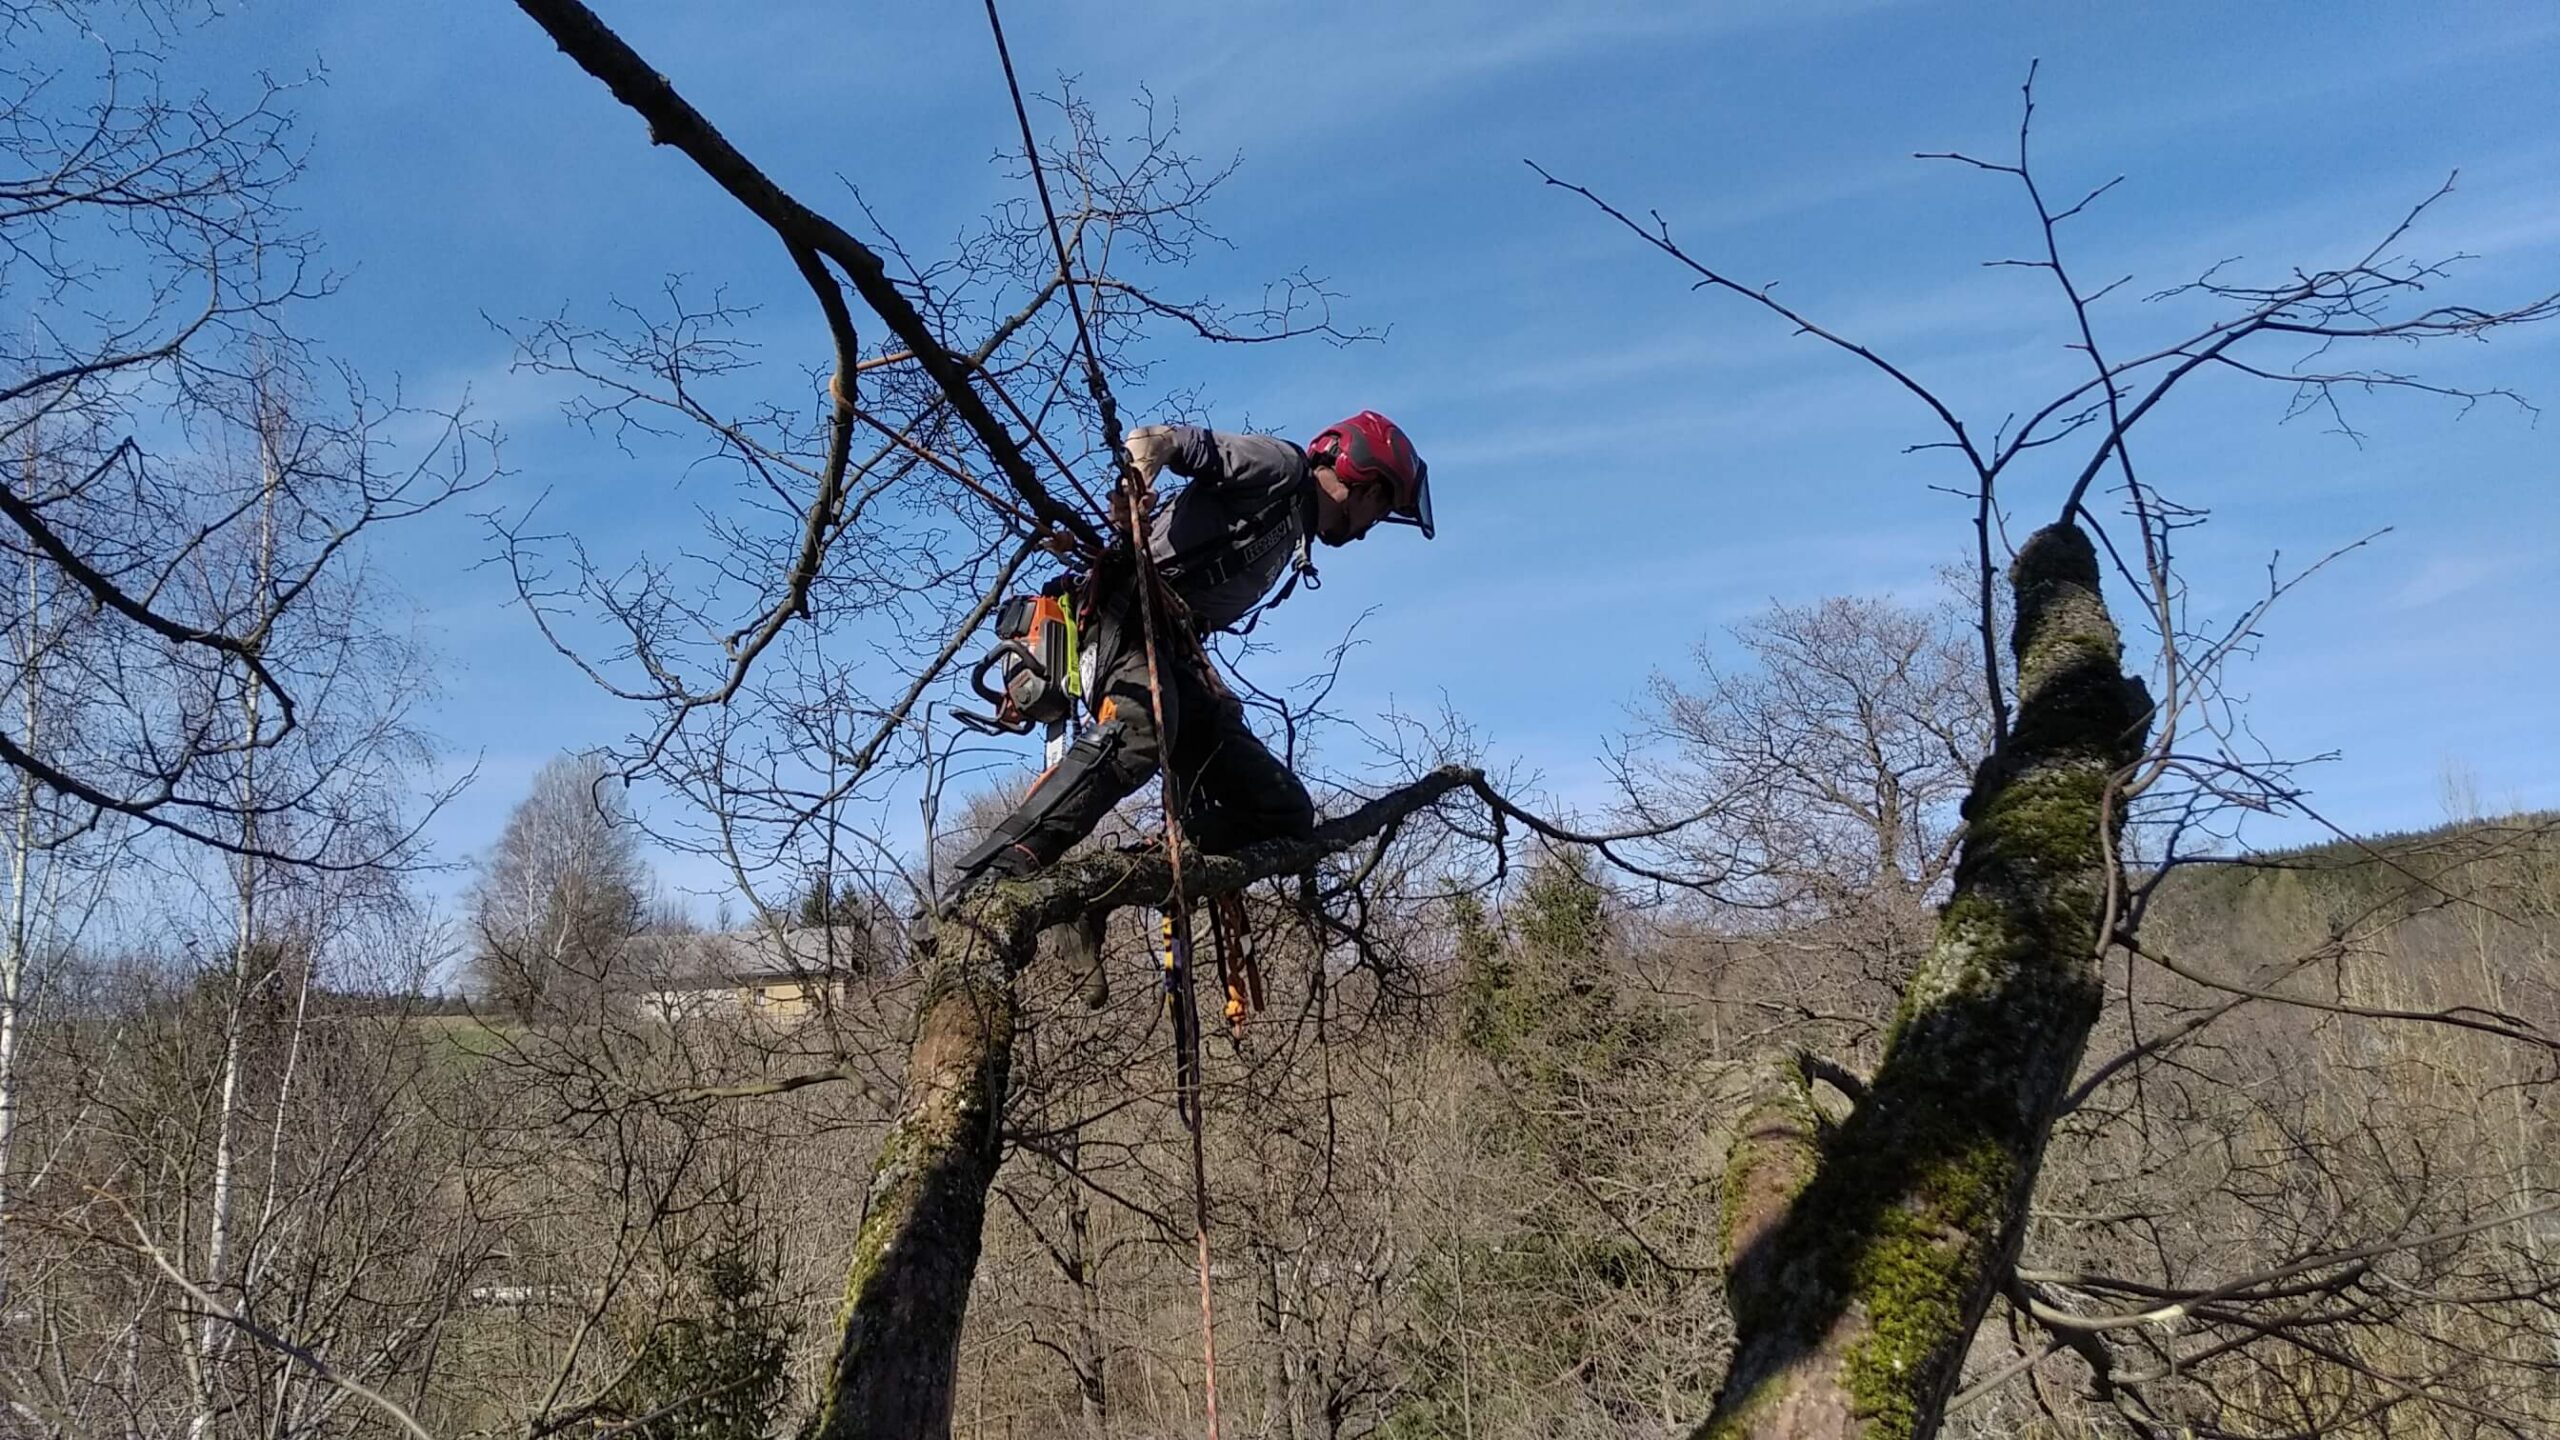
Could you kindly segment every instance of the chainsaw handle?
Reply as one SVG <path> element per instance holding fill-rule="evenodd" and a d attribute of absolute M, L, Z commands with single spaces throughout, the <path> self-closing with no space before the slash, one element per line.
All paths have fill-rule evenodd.
<path fill-rule="evenodd" d="M 1029 733 L 1034 727 L 1030 721 L 1018 719 L 1009 723 L 998 716 L 991 716 L 955 707 L 949 712 L 955 720 L 971 730 L 988 735 L 1021 735 Z"/>
<path fill-rule="evenodd" d="M 989 715 L 956 708 L 951 712 L 954 718 L 968 728 L 986 735 L 1021 735 L 1030 733 L 1034 727 L 1031 721 L 1013 713 L 1012 702 L 1006 693 L 990 686 L 987 678 L 990 672 L 1010 655 L 1019 657 L 1037 673 L 1043 673 L 1034 655 L 1017 640 L 1002 639 L 970 670 L 969 683 L 973 691 L 993 708 L 995 714 Z"/>
<path fill-rule="evenodd" d="M 1001 708 L 1006 704 L 1008 697 L 1002 690 L 991 688 L 987 680 L 988 673 L 1010 656 L 1016 656 L 1035 674 L 1044 679 L 1049 678 L 1035 655 L 1018 640 L 1002 639 L 971 669 L 968 682 L 975 693 L 989 704 Z"/>

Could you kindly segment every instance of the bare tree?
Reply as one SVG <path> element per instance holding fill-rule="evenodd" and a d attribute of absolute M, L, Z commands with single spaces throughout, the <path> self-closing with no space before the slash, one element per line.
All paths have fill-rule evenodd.
<path fill-rule="evenodd" d="M 233 990 L 237 966 L 215 916 L 192 938 L 178 916 L 148 951 L 49 955 L 48 989 L 28 1033 L 26 1140 L 38 1162 L 22 1171 L 7 1260 L 19 1308 L 0 1353 L 16 1427 L 44 1436 L 116 1433 L 307 1434 L 349 1429 L 367 1391 L 418 1397 L 449 1322 L 496 1238 L 469 1207 L 466 1131 L 423 1122 L 430 1110 L 465 1111 L 448 1094 L 458 1077 L 407 1001 L 437 956 L 435 938 L 414 913 L 353 885 L 268 893 L 246 1000 Z M 213 941 L 214 963 L 195 965 L 177 951 L 192 939 Z M 218 1221 L 223 1245 L 218 1263 L 208 1254 Z"/>
<path fill-rule="evenodd" d="M 471 896 L 475 931 L 471 973 L 484 996 L 518 1011 L 592 1004 L 616 972 L 627 942 L 643 926 L 646 877 L 636 829 L 621 804 L 621 783 L 606 760 L 596 755 L 562 755 L 544 764 L 483 865 Z"/>
<path fill-rule="evenodd" d="M 0 935 L 0 1222 L 12 1198 L 11 1162 L 21 1100 L 20 1061 L 28 1024 L 52 960 L 77 943 L 99 906 L 123 838 L 118 819 L 43 787 L 32 772 L 18 771 L 5 833 L 8 870 L 5 929 Z M 76 731 L 88 720 L 89 699 L 64 681 L 71 667 L 57 662 L 61 653 L 83 639 L 85 607 L 51 591 L 42 568 L 22 565 L 18 573 L 15 648 L 9 656 L 15 693 L 7 698 L 12 722 L 29 748 L 50 748 L 61 731 Z M 6 1267 L 0 1264 L 0 1292 L 8 1282 Z"/>
<path fill-rule="evenodd" d="M 1322 285 L 1296 274 L 1233 306 L 1173 291 L 1190 256 L 1221 243 L 1203 215 L 1226 170 L 1186 155 L 1172 108 L 1148 101 L 1106 116 L 1067 88 L 1031 103 L 1054 124 L 1008 157 L 1021 188 L 941 253 L 912 253 L 857 190 L 831 215 L 742 154 L 584 6 L 534 3 L 523 10 L 710 179 L 772 228 L 795 282 L 809 286 L 805 357 L 762 353 L 740 331 L 743 306 L 678 286 L 600 326 L 557 317 L 518 327 L 519 365 L 583 382 L 571 417 L 635 453 L 723 486 L 701 515 L 711 543 L 630 563 L 546 530 L 539 509 L 499 517 L 496 538 L 526 604 L 549 638 L 637 717 L 614 756 L 634 781 L 663 787 L 682 803 L 646 809 L 657 842 L 715 860 L 768 922 L 786 921 L 808 875 L 822 872 L 907 908 L 920 886 L 880 838 L 882 806 L 925 770 L 966 771 L 929 719 L 957 687 L 955 663 L 1006 594 L 1103 555 L 1104 497 L 1119 481 L 1100 408 L 1114 386 L 1150 385 L 1147 351 L 1163 337 L 1242 344 L 1306 335 L 1337 338 Z M 1180 415 L 1194 402 L 1175 386 L 1156 403 Z"/>
<path fill-rule="evenodd" d="M 1629 790 L 1646 804 L 1707 817 L 1683 830 L 1677 841 L 1731 877 L 1718 890 L 1729 903 L 1761 906 L 1795 919 L 1821 915 L 1870 895 L 1931 895 L 1952 871 L 1962 827 L 1955 812 L 1991 734 L 1977 652 L 1969 655 L 1970 623 L 1952 604 L 1923 609 L 1878 599 L 1836 597 L 1805 606 L 1775 606 L 1733 627 L 1743 667 L 1723 670 L 1703 643 L 1697 656 L 1704 683 L 1694 690 L 1657 675 L 1645 738 L 1668 746 L 1665 769 L 1647 773 Z"/>
<path fill-rule="evenodd" d="M 1959 810 L 1992 729 L 1971 622 L 1955 600 L 1920 609 L 1879 598 L 1834 597 L 1804 606 L 1773 606 L 1732 627 L 1739 662 L 1720 665 L 1708 645 L 1698 647 L 1701 682 L 1693 687 L 1660 675 L 1619 777 L 1632 814 L 1697 816 L 1658 845 L 1677 868 L 1720 877 L 1696 921 L 1727 940 L 1748 936 L 1721 977 L 1721 993 L 1759 1008 L 1767 1027 L 1828 1017 L 1804 1042 L 1865 1059 L 1934 929 L 1934 906 L 1945 896 L 1964 831 Z"/>
<path fill-rule="evenodd" d="M 34 777 L 47 792 L 221 849 L 250 848 L 306 863 L 363 866 L 385 854 L 346 855 L 346 828 L 316 793 L 270 790 L 257 840 L 234 825 L 240 757 L 287 744 L 331 682 L 287 633 L 358 565 L 363 536 L 471 489 L 488 473 L 479 434 L 447 414 L 439 438 L 395 460 L 384 434 L 406 412 L 343 375 L 344 401 L 324 408 L 307 386 L 295 399 L 291 435 L 274 434 L 273 473 L 220 462 L 230 438 L 256 429 L 274 376 L 318 370 L 288 326 L 294 307 L 329 290 L 312 238 L 295 228 L 284 195 L 299 166 L 284 86 L 260 77 L 235 98 L 186 91 L 170 43 L 196 20 L 186 0 L 93 5 L 31 0 L 0 8 L 10 50 L 0 66 L 0 285 L 27 318 L 0 341 L 0 449 L 16 461 L 0 478 L 0 547 L 49 594 L 90 607 L 84 641 L 55 660 L 93 704 L 92 724 L 42 738 L 0 732 L 0 763 Z M 191 579 L 215 552 L 259 545 L 271 537 L 273 565 L 258 585 L 205 588 Z M 240 697 L 252 687 L 260 697 L 253 727 L 239 731 Z"/>
<path fill-rule="evenodd" d="M 1907 372 L 1689 257 L 1660 228 L 1634 227 L 1699 277 L 1876 366 L 1942 424 L 1974 500 L 1979 709 L 1992 745 L 1971 783 L 1950 899 L 1872 1080 L 1837 1065 L 1805 1066 L 1773 1090 L 1733 1169 L 1732 1275 L 1741 1348 L 1712 1429 L 1803 1421 L 1848 1433 L 1918 1433 L 1935 1428 L 1977 1324 L 2004 1285 L 2044 1149 L 2100 1006 L 2099 957 L 2134 939 L 2144 892 L 2124 876 L 2119 847 L 2132 806 L 2232 793 L 2230 777 L 2266 773 L 2188 751 L 2216 666 L 2264 609 L 2217 637 L 2192 634 L 2177 598 L 2170 544 L 2189 518 L 2150 488 L 2130 460 L 2132 430 L 2173 389 L 2204 368 L 2285 377 L 2320 404 L 2355 386 L 2426 388 L 2404 374 L 2277 364 L 2270 343 L 2461 337 L 2560 313 L 2560 298 L 2497 311 L 2403 308 L 2444 269 L 2396 258 L 2404 226 L 2347 264 L 2254 289 L 2211 276 L 2185 295 L 2235 307 L 2183 344 L 2124 361 L 2107 357 L 2059 251 L 2057 212 L 2033 189 L 2022 136 L 2017 165 L 1972 163 L 2024 181 L 2093 378 L 1983 437 Z M 725 406 L 696 382 L 739 375 L 725 309 L 681 300 L 635 342 L 554 326 L 528 336 L 528 362 L 576 372 L 603 388 L 591 418 L 619 428 L 668 416 L 700 432 L 771 508 L 708 560 L 712 584 L 677 583 L 666 568 L 543 564 L 546 540 L 520 520 L 500 528 L 522 592 L 566 650 L 572 599 L 617 635 L 595 678 L 654 712 L 625 759 L 702 801 L 709 848 L 741 877 L 848 873 L 841 851 L 877 844 L 836 826 L 831 808 L 863 792 L 970 631 L 1043 546 L 1100 551 L 1093 483 L 1113 480 L 1091 430 L 1111 431 L 1108 364 L 1087 326 L 1168 309 L 1108 302 L 1137 291 L 1112 272 L 1105 238 L 1149 212 L 1094 184 L 1055 207 L 1025 115 L 1025 157 L 1043 222 L 994 227 L 994 269 L 915 264 L 889 239 L 869 244 L 759 171 L 659 74 L 575 0 L 520 0 L 554 42 L 772 231 L 814 300 L 834 355 L 823 406 Z M 965 1310 L 998 1170 L 1025 1002 L 1016 985 L 1039 928 L 1165 897 L 1173 878 L 1154 860 L 1098 859 L 990 890 L 942 927 L 923 969 L 915 1039 L 852 1250 L 836 1353 L 820 1380 L 819 1434 L 932 1434 L 949 1427 Z M 1325 863 L 1333 851 L 1380 835 L 1346 880 L 1318 889 L 1342 911 L 1312 917 L 1368 964 L 1377 958 L 1365 890 L 1401 821 L 1464 789 L 1490 814 L 1469 837 L 1500 845 L 1508 825 L 1592 843 L 1635 875 L 1668 878 L 1624 847 L 1679 826 L 1651 816 L 1627 835 L 1575 838 L 1526 814 L 1470 769 L 1456 767 L 1393 790 L 1320 831 L 1318 844 L 1199 864 L 1191 898 Z M 2052 513 L 2004 566 L 2004 478 L 2067 440 L 2089 446 Z M 2124 671 L 2115 622 L 2102 599 L 2101 541 L 2134 587 L 2161 654 L 2157 704 Z M 867 614 L 903 661 L 852 690 L 815 621 L 827 611 Z M 1926 875 L 1902 859 L 1919 826 L 1897 792 L 1867 807 L 1869 877 Z M 886 526 L 871 545 L 843 543 L 899 495 L 951 531 Z M 1836 1127 L 1805 1099 L 1802 1073 L 1825 1074 L 1857 1097 Z M 784 1093 L 855 1074 L 840 1054 L 818 1069 L 723 1092 Z M 2130 524 L 2114 527 L 2090 497 L 2111 470 Z M 1006 303 L 952 303 L 991 273 L 1013 281 Z M 2004 661 L 1997 623 L 2004 567 L 2017 616 Z M 1055 168 L 1082 181 L 1108 172 L 1072 145 Z M 854 329 L 857 302 L 889 332 L 867 349 Z M 1194 1186 L 1195 1236 L 1206 1236 L 1206 1183 Z M 773 663 L 808 641 L 798 672 Z"/>
<path fill-rule="evenodd" d="M 1659 217 L 1641 223 L 1581 187 L 1538 173 L 1591 203 L 1694 276 L 1699 290 L 1730 294 L 1863 363 L 1924 408 L 1938 434 L 1915 449 L 1957 461 L 1974 507 L 1980 673 L 1994 740 L 1964 802 L 1965 839 L 1932 949 L 1912 977 L 1871 1080 L 1829 1066 L 1781 1065 L 1737 1145 L 1728 1183 L 1728 1281 L 1740 1338 L 1706 1436 L 1903 1436 L 1936 1434 L 1980 1321 L 2010 1281 L 2040 1166 L 2101 1004 L 2100 960 L 2118 951 L 2144 956 L 2138 924 L 2168 865 L 2135 882 L 2121 865 L 2123 827 L 2137 809 L 2156 821 L 2151 838 L 2171 861 L 2234 806 L 2264 808 L 2297 800 L 2282 774 L 2236 748 L 2214 676 L 2297 576 L 2276 576 L 2265 599 L 2220 629 L 2199 634 L 2184 609 L 2173 544 L 2197 512 L 2164 498 L 2134 464 L 2134 428 L 2200 371 L 2279 381 L 2302 407 L 2334 414 L 2353 391 L 2406 389 L 2472 405 L 2513 393 L 2462 390 L 2341 358 L 2356 344 L 2476 337 L 2560 315 L 2560 293 L 2488 309 L 2434 299 L 2452 263 L 2409 259 L 2400 247 L 2449 184 L 2342 262 L 2250 285 L 2217 269 L 2167 294 L 2218 308 L 2182 341 L 2122 359 L 2100 341 L 2096 307 L 2117 285 L 2085 290 L 2063 259 L 2062 230 L 2114 183 L 2061 208 L 2048 203 L 2031 166 L 2032 74 L 2014 160 L 1937 156 L 2019 185 L 2034 221 L 2032 255 L 2014 262 L 2054 281 L 2088 378 L 1983 433 L 1909 370 L 1688 254 Z M 2029 534 L 2008 566 L 2015 613 L 2005 671 L 1997 633 L 1999 556 L 2012 472 L 2068 443 L 2076 456 L 2053 519 Z M 2123 673 L 2117 626 L 2101 595 L 2101 543 L 2147 621 L 2157 653 L 2148 689 Z M 1846 1081 L 1856 1103 L 1835 1125 L 1810 1101 L 1814 1073 Z M 2114 524 L 2091 501 L 2102 477 L 2122 502 Z"/>
<path fill-rule="evenodd" d="M 578 372 L 604 388 L 594 417 L 614 426 L 667 415 L 699 428 L 764 500 L 764 539 L 739 535 L 708 559 L 715 584 L 692 588 L 647 565 L 626 584 L 576 553 L 555 572 L 530 521 L 507 521 L 499 531 L 525 597 L 565 650 L 572 596 L 616 637 L 606 662 L 585 661 L 607 688 L 654 709 L 655 723 L 624 752 L 632 770 L 668 780 L 707 811 L 701 845 L 726 859 L 744 885 L 778 869 L 794 891 L 811 872 L 842 876 L 879 843 L 836 819 L 842 805 L 875 789 L 893 745 L 911 745 L 922 701 L 1024 566 L 1045 548 L 1103 560 L 1097 492 L 1120 484 L 1111 383 L 1127 366 L 1116 340 L 1144 321 L 1220 340 L 1274 338 L 1306 329 L 1297 287 L 1238 327 L 1209 307 L 1170 304 L 1120 271 L 1127 258 L 1178 257 L 1200 187 L 1152 143 L 1122 164 L 1069 105 L 1069 144 L 1039 147 L 1023 110 L 1025 176 L 1038 199 L 1000 214 L 984 245 L 950 266 L 913 263 L 890 239 L 870 245 L 791 194 L 742 155 L 660 74 L 576 0 L 520 0 L 553 41 L 773 232 L 815 301 L 834 354 L 825 410 L 811 430 L 796 407 L 767 405 L 726 420 L 692 378 L 735 374 L 738 352 L 716 336 L 726 312 L 685 307 L 621 347 L 588 332 L 546 327 L 530 338 L 530 362 Z M 914 1043 L 853 1242 L 834 1356 L 818 1379 L 817 1434 L 939 1435 L 949 1429 L 962 1326 L 999 1164 L 1016 1047 L 1027 1019 L 1015 985 L 1041 928 L 1097 924 L 1115 908 L 1169 902 L 1177 863 L 1186 900 L 1208 901 L 1270 876 L 1328 870 L 1301 889 L 1307 923 L 1384 979 L 1400 968 L 1381 936 L 1399 920 L 1371 901 L 1385 859 L 1417 816 L 1498 873 L 1512 827 L 1594 847 L 1651 875 L 1623 846 L 1671 827 L 1582 836 L 1525 811 L 1469 765 L 1402 759 L 1398 787 L 1340 796 L 1351 807 L 1304 844 L 1264 847 L 1239 857 L 1097 858 L 974 896 L 968 914 L 945 920 L 921 970 Z M 1199 1272 L 1203 1371 L 1211 1348 L 1206 1137 L 1191 1104 L 1190 1238 Z M 893 646 L 885 675 L 864 673 L 832 655 L 822 616 L 857 613 Z M 859 1056 L 839 1055 L 810 1072 L 721 1089 L 731 1095 L 784 1093 L 865 1073 Z M 899 497 L 944 528 L 892 527 L 859 544 L 880 505 Z M 857 300 L 890 335 L 868 351 L 853 328 Z M 1187 1056 L 1176 1092 L 1197 1099 L 1199 1061 Z M 1475 819 L 1438 804 L 1464 792 Z M 1364 1385 L 1344 1366 L 1344 1405 Z"/>
<path fill-rule="evenodd" d="M 414 923 L 393 962 L 365 953 L 366 925 L 404 907 L 397 875 L 414 855 L 413 780 L 430 755 L 414 721 L 426 687 L 419 651 L 382 622 L 381 598 L 359 566 L 315 562 L 341 541 L 310 529 L 298 498 L 329 488 L 340 464 L 363 464 L 363 444 L 327 418 L 303 370 L 279 361 L 249 375 L 237 411 L 203 416 L 185 471 L 201 494 L 235 496 L 240 521 L 199 536 L 159 589 L 170 604 L 237 613 L 294 584 L 297 602 L 268 612 L 261 660 L 207 651 L 202 665 L 160 672 L 145 691 L 96 682 L 131 674 L 132 642 L 111 623 L 66 625 L 47 597 L 92 622 L 105 613 L 48 566 L 22 555 L 18 732 L 33 750 L 64 756 L 99 738 L 130 742 L 145 693 L 181 715 L 193 738 L 184 769 L 205 803 L 190 825 L 152 825 L 21 771 L 21 862 L 44 836 L 55 914 L 14 917 L 20 960 L 41 952 L 63 1007 L 52 1015 L 46 1085 L 18 1087 L 41 1116 L 46 1163 L 21 1187 L 31 1223 L 124 1250 L 148 1268 L 123 1270 L 74 1251 L 10 1257 L 16 1279 L 46 1287 L 38 1346 L 95 1357 L 102 1327 L 122 1323 L 139 1346 L 116 1393 L 142 1415 L 177 1421 L 145 1393 L 157 1381 L 195 1435 L 215 1434 L 246 1406 L 297 1414 L 312 1396 L 277 1383 L 276 1358 L 225 1316 L 241 1307 L 314 1338 L 384 1272 L 370 1255 L 335 1252 L 323 1215 L 375 1177 L 379 1135 L 308 1128 L 334 1104 L 358 1127 L 392 1124 L 415 1101 L 418 1052 L 396 1014 L 360 1040 L 332 1021 L 332 990 L 383 983 L 411 993 L 433 952 Z M 119 829 L 130 864 L 98 886 L 123 912 L 131 995 L 81 992 L 83 959 L 62 941 L 80 930 L 80 895 L 61 891 L 66 843 Z M 371 1360 L 341 1356 L 349 1375 L 410 1366 L 418 1354 L 395 1336 Z M 380 1209 L 381 1223 L 425 1223 L 420 1190 Z M 457 1273 L 442 1269 L 417 1297 L 430 1315 L 448 1303 Z M 62 1417 L 90 1413 L 58 1377 L 41 1389 Z M 292 725 L 271 724 L 283 685 L 302 687 Z M 101 1307 L 101 1288 L 132 1286 L 131 1308 Z M 60 456 L 36 450 L 25 473 L 47 474 Z M 190 1290 L 218 1298 L 210 1308 L 169 1298 Z M 86 957 L 91 977 L 119 973 Z"/>

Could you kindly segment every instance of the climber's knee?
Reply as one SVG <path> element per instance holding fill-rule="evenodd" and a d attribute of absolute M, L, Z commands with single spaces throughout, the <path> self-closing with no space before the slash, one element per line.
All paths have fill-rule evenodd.
<path fill-rule="evenodd" d="M 1140 768 L 1129 755 L 1131 728 L 1115 717 L 1086 729 L 1056 765 L 1038 779 L 1021 804 L 957 862 L 958 878 L 955 895 L 982 879 L 1012 877 L 1049 865 L 1085 836 L 1119 800 L 1143 783 L 1154 767 L 1149 763 Z"/>

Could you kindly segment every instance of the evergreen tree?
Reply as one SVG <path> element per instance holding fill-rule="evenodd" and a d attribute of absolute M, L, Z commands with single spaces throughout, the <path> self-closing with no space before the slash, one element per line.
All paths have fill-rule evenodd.
<path fill-rule="evenodd" d="M 638 1424 L 623 1433 L 640 1440 L 764 1440 L 789 1393 L 784 1363 L 795 1330 L 772 1295 L 773 1271 L 755 1258 L 748 1241 L 740 1241 L 704 1259 L 694 1272 L 695 1312 L 655 1324 L 648 1332 L 621 1387 L 615 1409 Z"/>

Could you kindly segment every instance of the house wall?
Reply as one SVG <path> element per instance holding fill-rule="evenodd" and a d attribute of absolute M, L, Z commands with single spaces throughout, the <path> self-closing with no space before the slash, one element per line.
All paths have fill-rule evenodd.
<path fill-rule="evenodd" d="M 696 988 L 666 988 L 644 992 L 638 1001 L 641 1013 L 666 1022 L 745 1014 L 772 1022 L 796 1022 L 818 1012 L 827 982 L 779 977 Z"/>

